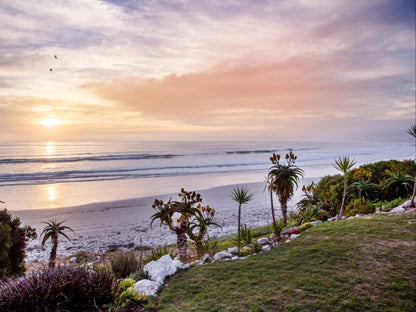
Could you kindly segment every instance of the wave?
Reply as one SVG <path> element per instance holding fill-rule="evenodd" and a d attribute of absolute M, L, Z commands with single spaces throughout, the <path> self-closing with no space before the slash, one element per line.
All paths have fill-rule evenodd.
<path fill-rule="evenodd" d="M 7 164 L 30 163 L 66 163 L 86 161 L 103 161 L 126 160 L 154 159 L 167 159 L 180 156 L 182 155 L 167 154 L 163 155 L 147 154 L 133 154 L 131 155 L 111 155 L 79 157 L 73 157 L 53 158 L 49 157 L 43 158 L 10 158 L 0 159 L 0 164 Z"/>
<path fill-rule="evenodd" d="M 35 184 L 44 184 L 68 182 L 81 181 L 107 180 L 114 179 L 140 178 L 183 175 L 188 175 L 214 173 L 237 172 L 259 170 L 252 167 L 263 166 L 265 163 L 235 163 L 233 164 L 218 164 L 191 166 L 174 166 L 158 167 L 144 168 L 122 169 L 85 170 L 74 170 L 66 171 L 46 172 L 7 174 L 0 175 L 0 186 L 24 185 Z M 251 167 L 250 170 L 246 167 Z"/>

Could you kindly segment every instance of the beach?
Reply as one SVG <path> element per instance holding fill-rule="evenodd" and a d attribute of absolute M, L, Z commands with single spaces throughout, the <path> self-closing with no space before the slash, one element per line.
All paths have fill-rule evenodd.
<path fill-rule="evenodd" d="M 29 225 L 35 228 L 39 234 L 46 223 L 50 219 L 66 220 L 65 224 L 71 227 L 76 233 L 69 232 L 70 242 L 62 238 L 59 243 L 58 256 L 62 257 L 71 255 L 80 251 L 97 252 L 104 252 L 110 249 L 118 248 L 123 249 L 131 249 L 138 246 L 157 246 L 176 242 L 176 236 L 166 226 L 162 226 L 156 221 L 151 228 L 150 221 L 153 212 L 152 205 L 155 198 L 166 200 L 170 198 L 174 200 L 178 199 L 177 194 L 163 194 L 165 195 L 143 197 L 131 199 L 97 203 L 57 209 L 27 210 L 13 211 L 14 215 L 19 217 L 23 225 Z M 230 198 L 230 194 L 235 185 L 227 185 L 198 191 L 202 196 L 204 204 L 208 205 L 216 210 L 215 219 L 222 227 L 221 229 L 215 228 L 211 229 L 210 236 L 220 236 L 235 233 L 237 229 L 237 222 L 238 204 Z M 266 225 L 271 222 L 270 196 L 264 189 L 265 183 L 254 183 L 243 184 L 254 195 L 252 200 L 242 207 L 241 223 L 251 227 Z M 35 262 L 47 260 L 49 256 L 50 246 L 41 247 L 39 240 L 29 241 L 26 262 Z M 319 180 L 309 178 L 301 180 L 299 188 L 289 205 L 289 209 L 295 209 L 295 205 L 301 196 L 300 186 Z M 278 216 L 280 215 L 277 198 L 275 198 L 275 210 Z"/>

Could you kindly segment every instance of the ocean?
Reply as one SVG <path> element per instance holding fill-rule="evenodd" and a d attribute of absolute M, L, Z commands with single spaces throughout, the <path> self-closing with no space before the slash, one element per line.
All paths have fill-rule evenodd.
<path fill-rule="evenodd" d="M 361 164 L 382 160 L 415 158 L 415 146 L 405 142 L 330 143 L 326 142 L 47 142 L 45 143 L 8 143 L 0 144 L 0 199 L 9 210 L 49 209 L 163 194 L 176 193 L 183 187 L 189 190 L 201 190 L 224 185 L 262 182 L 271 164 L 269 158 L 273 152 L 285 155 L 290 148 L 298 157 L 296 164 L 304 170 L 306 178 L 317 178 L 337 172 L 333 166 L 334 160 L 340 156 L 349 156 Z"/>

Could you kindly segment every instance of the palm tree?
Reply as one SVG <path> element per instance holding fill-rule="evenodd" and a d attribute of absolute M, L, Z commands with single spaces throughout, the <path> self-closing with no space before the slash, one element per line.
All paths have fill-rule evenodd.
<path fill-rule="evenodd" d="M 298 157 L 293 154 L 291 150 L 285 157 L 287 164 L 280 163 L 280 155 L 273 153 L 273 155 L 270 159 L 273 165 L 269 170 L 268 177 L 273 178 L 275 186 L 275 191 L 278 196 L 281 206 L 283 222 L 286 227 L 287 223 L 287 203 L 294 194 L 295 186 L 297 189 L 299 178 L 304 176 L 304 171 L 296 166 L 295 167 L 295 162 Z"/>
<path fill-rule="evenodd" d="M 406 208 L 414 208 L 415 206 L 416 188 L 416 176 L 415 176 L 413 192 L 412 197 L 409 204 L 408 204 Z M 415 145 L 416 143 L 416 124 L 415 124 L 409 128 L 407 132 L 409 134 L 415 138 Z"/>
<path fill-rule="evenodd" d="M 339 158 L 335 160 L 335 164 L 334 167 L 338 170 L 344 173 L 344 188 L 342 201 L 340 211 L 338 217 L 339 218 L 341 218 L 343 214 L 347 192 L 347 172 L 356 164 L 355 160 L 351 159 L 351 161 L 349 157 L 339 157 Z"/>
<path fill-rule="evenodd" d="M 276 222 L 274 209 L 273 198 L 273 193 L 276 192 L 276 185 L 274 180 L 273 177 L 266 177 L 265 180 L 266 185 L 264 189 L 265 192 L 266 188 L 270 196 L 271 210 L 272 215 L 273 229 L 276 235 L 277 235 L 278 230 L 276 226 Z"/>
<path fill-rule="evenodd" d="M 241 206 L 251 200 L 253 196 L 253 194 L 249 194 L 249 190 L 247 189 L 244 186 L 240 188 L 238 187 L 234 188 L 230 195 L 233 200 L 239 203 L 238 212 L 238 249 L 240 249 L 240 232 L 241 212 Z"/>
<path fill-rule="evenodd" d="M 163 200 L 156 199 L 152 207 L 158 211 L 151 216 L 151 227 L 155 220 L 160 219 L 160 227 L 163 224 L 167 225 L 177 236 L 177 245 L 179 252 L 179 257 L 182 262 L 186 262 L 187 258 L 187 232 L 191 217 L 196 215 L 198 213 L 198 209 L 194 207 L 194 204 L 202 202 L 201 195 L 194 192 L 187 192 L 182 188 L 180 193 L 178 194 L 182 201 L 173 201 L 169 200 L 166 204 Z M 179 215 L 175 222 L 174 214 Z"/>
<path fill-rule="evenodd" d="M 409 175 L 399 171 L 391 174 L 390 177 L 385 180 L 383 187 L 383 189 L 388 190 L 394 192 L 396 196 L 401 197 L 407 197 L 410 192 L 412 188 L 414 182 L 413 178 Z"/>
<path fill-rule="evenodd" d="M 64 231 L 69 230 L 75 233 L 73 229 L 67 226 L 61 225 L 66 221 L 59 222 L 55 219 L 48 222 L 44 222 L 46 225 L 41 234 L 39 238 L 43 238 L 40 245 L 44 246 L 48 239 L 51 239 L 52 245 L 52 249 L 50 255 L 49 268 L 55 268 L 55 263 L 57 252 L 59 234 L 70 240 Z"/>
<path fill-rule="evenodd" d="M 360 181 L 355 182 L 351 184 L 350 189 L 356 193 L 360 199 L 360 209 L 362 206 L 363 199 L 368 199 L 370 200 L 375 198 L 378 191 L 378 186 L 374 183 L 372 183 L 368 180 L 361 179 Z"/>

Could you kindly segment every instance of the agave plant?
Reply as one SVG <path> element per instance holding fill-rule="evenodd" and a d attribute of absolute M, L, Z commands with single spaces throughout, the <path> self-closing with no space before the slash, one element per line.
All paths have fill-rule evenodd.
<path fill-rule="evenodd" d="M 397 171 L 399 172 L 394 172 L 389 176 L 391 177 L 387 178 L 383 185 L 383 189 L 394 192 L 396 196 L 401 197 L 405 197 L 409 195 L 412 190 L 414 186 L 414 180 L 410 175 Z"/>
<path fill-rule="evenodd" d="M 60 234 L 61 235 L 70 241 L 70 238 L 66 235 L 65 230 L 69 230 L 75 233 L 73 229 L 67 226 L 61 225 L 66 221 L 59 222 L 55 219 L 48 222 L 43 222 L 48 225 L 46 225 L 41 234 L 40 237 L 42 239 L 41 243 L 43 247 L 49 239 L 52 241 L 52 246 L 49 263 L 49 268 L 54 268 L 56 259 L 58 244 Z"/>
<path fill-rule="evenodd" d="M 298 186 L 298 182 L 300 178 L 304 176 L 304 171 L 295 165 L 297 157 L 291 151 L 285 156 L 286 164 L 280 162 L 280 155 L 273 153 L 273 156 L 269 158 L 273 165 L 269 170 L 268 177 L 274 180 L 275 187 L 275 191 L 278 196 L 281 205 L 282 215 L 283 221 L 286 226 L 287 222 L 287 204 L 293 195 L 295 190 Z"/>

